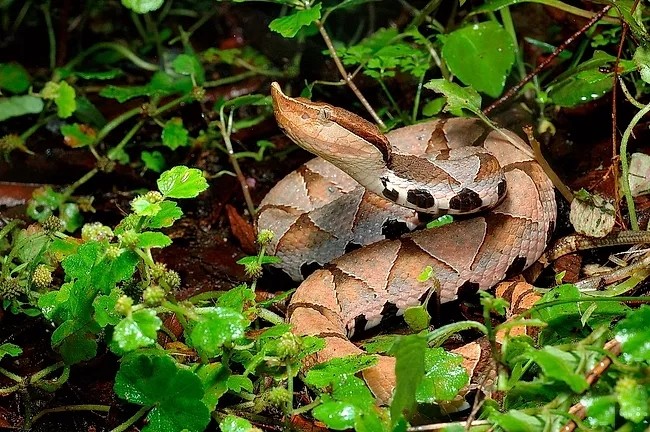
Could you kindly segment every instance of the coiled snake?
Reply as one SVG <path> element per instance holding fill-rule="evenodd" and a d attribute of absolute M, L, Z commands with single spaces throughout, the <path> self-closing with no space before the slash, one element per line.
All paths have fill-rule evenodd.
<path fill-rule="evenodd" d="M 330 105 L 284 95 L 277 83 L 272 83 L 272 93 L 275 116 L 280 127 L 298 145 L 321 157 L 311 161 L 279 182 L 262 201 L 257 222 L 259 229 L 270 229 L 277 234 L 270 249 L 283 259 L 286 271 L 294 278 L 301 278 L 301 270 L 322 266 L 302 283 L 292 297 L 288 311 L 295 332 L 304 335 L 320 335 L 326 339 L 326 348 L 317 354 L 317 362 L 362 351 L 347 339 L 359 328 L 367 329 L 380 323 L 384 318 L 402 314 L 406 308 L 420 303 L 426 296 L 431 283 L 418 282 L 417 277 L 426 266 L 432 266 L 440 285 L 438 297 L 441 304 L 457 299 L 460 293 L 490 288 L 503 279 L 520 272 L 540 257 L 554 229 L 556 210 L 553 186 L 539 165 L 513 143 L 526 146 L 514 133 L 504 130 L 495 131 L 472 119 L 435 120 L 398 129 L 384 135 L 374 125 L 347 111 Z M 379 401 L 389 402 L 394 385 L 394 358 L 381 357 L 377 365 L 362 372 L 366 381 Z M 417 231 L 394 240 L 381 240 L 385 233 L 417 225 L 417 212 L 479 214 L 435 229 Z M 345 251 L 363 245 L 339 258 Z M 401 208 L 397 204 L 409 206 L 412 210 Z"/>

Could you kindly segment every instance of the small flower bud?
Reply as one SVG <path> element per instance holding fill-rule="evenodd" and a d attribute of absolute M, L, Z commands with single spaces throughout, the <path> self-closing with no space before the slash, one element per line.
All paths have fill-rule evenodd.
<path fill-rule="evenodd" d="M 128 249 L 133 249 L 137 246 L 139 239 L 138 235 L 134 230 L 129 230 L 118 236 L 120 241 L 120 245 Z"/>
<path fill-rule="evenodd" d="M 24 291 L 23 286 L 22 288 L 16 278 L 8 278 L 0 281 L 0 296 L 2 299 L 11 300 L 15 299 L 21 295 Z"/>
<path fill-rule="evenodd" d="M 133 299 L 125 295 L 122 295 L 117 301 L 116 303 L 115 310 L 122 315 L 126 316 L 130 314 L 132 309 L 133 301 Z"/>
<path fill-rule="evenodd" d="M 277 353 L 278 357 L 284 360 L 297 356 L 301 351 L 303 344 L 301 338 L 290 332 L 288 332 L 281 335 L 278 342 L 277 349 Z"/>
<path fill-rule="evenodd" d="M 283 408 L 292 401 L 292 396 L 289 391 L 285 388 L 281 387 L 275 387 L 268 392 L 266 396 L 269 404 L 275 407 L 279 408 Z"/>
<path fill-rule="evenodd" d="M 62 232 L 65 227 L 63 221 L 55 216 L 51 215 L 45 219 L 42 223 L 43 229 L 49 234 L 57 232 Z"/>
<path fill-rule="evenodd" d="M 254 261 L 244 264 L 244 270 L 246 275 L 251 278 L 256 279 L 262 276 L 262 266 L 258 262 Z"/>
<path fill-rule="evenodd" d="M 122 249 L 116 245 L 109 245 L 106 250 L 106 257 L 111 260 L 115 260 L 116 259 L 121 255 L 122 251 Z"/>
<path fill-rule="evenodd" d="M 143 296 L 143 300 L 146 306 L 153 307 L 160 305 L 165 298 L 165 292 L 160 286 L 156 285 L 149 285 L 144 291 L 142 295 Z"/>
<path fill-rule="evenodd" d="M 48 287 L 52 282 L 53 278 L 50 270 L 46 266 L 41 264 L 37 266 L 32 276 L 32 281 L 37 288 L 43 289 Z"/>
<path fill-rule="evenodd" d="M 112 229 L 98 222 L 88 223 L 83 226 L 81 230 L 81 238 L 85 241 L 110 241 L 114 236 Z"/>
<path fill-rule="evenodd" d="M 156 191 L 148 191 L 144 196 L 144 197 L 148 202 L 153 204 L 158 203 L 164 200 L 163 196 L 160 192 Z"/>
<path fill-rule="evenodd" d="M 172 270 L 167 270 L 164 274 L 161 281 L 164 284 L 171 290 L 177 290 L 181 285 L 181 279 L 179 275 L 176 271 Z"/>
<path fill-rule="evenodd" d="M 151 269 L 151 273 L 153 277 L 157 280 L 162 279 L 167 270 L 166 264 L 160 262 L 156 262 L 150 269 Z"/>
<path fill-rule="evenodd" d="M 271 242 L 274 237 L 274 233 L 270 230 L 266 229 L 261 229 L 257 236 L 257 243 L 263 246 L 266 246 Z"/>

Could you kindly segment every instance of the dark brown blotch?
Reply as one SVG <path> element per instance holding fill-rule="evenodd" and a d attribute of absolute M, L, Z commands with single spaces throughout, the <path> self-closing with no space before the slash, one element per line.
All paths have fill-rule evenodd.
<path fill-rule="evenodd" d="M 501 199 L 504 197 L 507 191 L 507 187 L 506 180 L 504 179 L 500 181 L 497 186 L 497 190 L 498 198 Z"/>
<path fill-rule="evenodd" d="M 524 270 L 527 261 L 525 257 L 519 256 L 515 258 L 506 271 L 505 278 L 507 279 L 519 274 Z"/>
<path fill-rule="evenodd" d="M 416 205 L 417 207 L 427 209 L 433 207 L 435 204 L 435 200 L 429 191 L 422 189 L 412 189 L 407 191 L 407 202 Z"/>
<path fill-rule="evenodd" d="M 458 194 L 450 199 L 449 204 L 450 208 L 462 212 L 467 212 L 475 210 L 482 206 L 482 200 L 479 195 L 479 194 L 472 190 L 467 188 L 463 188 Z"/>
<path fill-rule="evenodd" d="M 395 303 L 390 302 L 386 302 L 382 308 L 381 312 L 380 313 L 382 318 L 381 319 L 381 323 L 392 320 L 396 317 L 399 310 Z"/>
<path fill-rule="evenodd" d="M 365 316 L 365 315 L 362 314 L 354 318 L 354 328 L 351 335 L 358 334 L 366 330 L 366 326 L 368 322 Z"/>
<path fill-rule="evenodd" d="M 480 287 L 478 283 L 467 280 L 459 286 L 457 293 L 459 299 L 468 299 L 474 296 L 478 291 Z"/>

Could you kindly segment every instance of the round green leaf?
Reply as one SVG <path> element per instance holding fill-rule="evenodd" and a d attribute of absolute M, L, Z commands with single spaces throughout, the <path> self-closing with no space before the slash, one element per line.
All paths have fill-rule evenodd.
<path fill-rule="evenodd" d="M 498 97 L 504 89 L 506 79 L 515 61 L 515 48 L 512 38 L 498 23 L 490 21 L 461 28 L 451 33 L 446 37 L 442 50 L 442 56 L 452 73 L 458 77 L 464 84 L 469 85 L 478 91 L 493 97 Z"/>
<path fill-rule="evenodd" d="M 206 179 L 203 176 L 201 171 L 195 168 L 190 168 L 183 166 L 177 166 L 164 172 L 160 177 L 157 182 L 159 190 L 165 197 L 172 198 L 194 198 L 208 187 Z"/>

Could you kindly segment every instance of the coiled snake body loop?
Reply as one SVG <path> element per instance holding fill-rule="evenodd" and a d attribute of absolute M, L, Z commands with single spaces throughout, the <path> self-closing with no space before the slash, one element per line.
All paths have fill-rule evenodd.
<path fill-rule="evenodd" d="M 271 249 L 283 259 L 285 271 L 297 279 L 306 268 L 323 266 L 302 283 L 294 294 L 288 309 L 295 333 L 324 336 L 328 346 L 317 354 L 317 362 L 361 351 L 347 339 L 355 330 L 373 327 L 387 317 L 402 314 L 406 308 L 418 304 L 426 297 L 430 284 L 418 282 L 418 276 L 426 266 L 432 266 L 440 286 L 438 296 L 441 304 L 457 299 L 461 292 L 490 288 L 503 279 L 520 272 L 540 257 L 554 228 L 556 208 L 552 184 L 537 163 L 512 144 L 526 145 L 514 134 L 506 130 L 492 131 L 473 119 L 453 119 L 427 122 L 399 129 L 384 135 L 372 124 L 349 112 L 329 105 L 285 96 L 275 82 L 272 89 L 276 119 L 284 132 L 299 145 L 323 158 L 311 161 L 286 177 L 263 199 L 257 221 L 258 229 L 267 228 L 277 233 Z M 412 227 L 418 223 L 415 210 L 457 213 L 481 213 L 432 230 L 417 231 L 394 240 L 382 240 L 387 232 Z M 394 359 L 381 356 L 378 365 L 362 372 L 368 384 L 379 401 L 389 402 L 394 384 Z M 347 250 L 362 245 L 367 245 L 335 259 Z M 409 205 L 413 210 L 401 208 L 393 203 Z M 356 182 L 331 164 L 344 169 Z"/>

